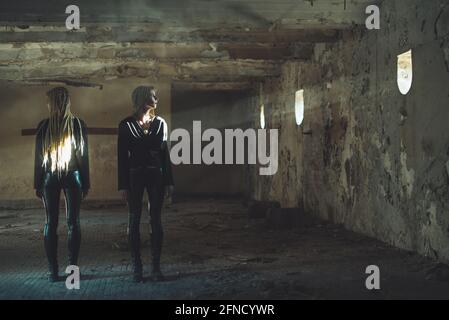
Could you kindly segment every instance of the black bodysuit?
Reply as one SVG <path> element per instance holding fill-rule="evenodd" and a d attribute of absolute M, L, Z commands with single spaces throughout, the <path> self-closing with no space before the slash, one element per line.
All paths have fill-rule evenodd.
<path fill-rule="evenodd" d="M 90 189 L 87 128 L 83 121 L 74 117 L 73 129 L 77 147 L 72 145 L 72 151 L 67 171 L 62 173 L 55 172 L 51 172 L 51 167 L 50 158 L 48 164 L 44 168 L 43 163 L 42 146 L 49 122 L 48 119 L 41 121 L 38 127 L 36 138 L 34 182 L 35 189 L 42 192 L 46 213 L 46 223 L 44 227 L 44 241 L 50 272 L 56 278 L 58 272 L 57 251 L 57 231 L 59 216 L 59 210 L 60 194 L 62 190 L 65 196 L 66 202 L 68 233 L 68 247 L 69 259 L 68 263 L 71 265 L 77 265 L 81 240 L 80 219 L 80 206 L 82 199 L 82 192 Z M 81 145 L 81 137 L 84 143 Z"/>
<path fill-rule="evenodd" d="M 118 190 L 129 190 L 128 204 L 129 208 L 129 240 L 133 265 L 135 274 L 139 274 L 143 271 L 140 253 L 140 224 L 143 195 L 145 188 L 148 194 L 151 224 L 152 231 L 151 236 L 151 242 L 153 261 L 153 270 L 159 270 L 163 236 L 163 230 L 161 220 L 161 213 L 164 197 L 164 186 L 173 185 L 173 179 L 167 139 L 168 135 L 168 128 L 166 122 L 160 117 L 155 118 L 147 131 L 142 128 L 134 117 L 128 117 L 119 123 L 118 148 Z"/>
<path fill-rule="evenodd" d="M 118 143 L 118 190 L 129 190 L 130 186 L 130 169 L 149 167 L 159 168 L 161 171 L 164 185 L 173 185 L 173 178 L 167 140 L 168 138 L 168 128 L 165 120 L 158 116 L 154 119 L 149 128 L 147 134 L 140 126 L 136 118 L 131 116 L 126 118 L 120 122 L 119 126 Z"/>
<path fill-rule="evenodd" d="M 90 188 L 89 163 L 87 127 L 83 120 L 74 117 L 74 136 L 77 141 L 78 146 L 82 137 L 84 141 L 84 149 L 77 148 L 77 149 L 72 148 L 72 156 L 68 165 L 68 172 L 79 171 L 81 181 L 83 190 L 89 190 Z M 44 168 L 43 163 L 42 146 L 47 128 L 49 123 L 49 119 L 45 119 L 38 124 L 36 137 L 35 152 L 34 186 L 35 190 L 42 190 L 44 186 L 43 185 L 45 173 L 50 171 L 48 169 Z M 50 160 L 46 167 L 51 168 Z"/>

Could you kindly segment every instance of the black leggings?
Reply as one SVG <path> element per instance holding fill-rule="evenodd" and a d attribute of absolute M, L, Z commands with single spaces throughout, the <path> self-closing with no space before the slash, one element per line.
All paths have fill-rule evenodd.
<path fill-rule="evenodd" d="M 72 171 L 59 177 L 57 173 L 46 173 L 44 177 L 43 188 L 43 198 L 46 211 L 46 223 L 44 229 L 44 237 L 45 249 L 49 265 L 51 271 L 57 271 L 57 231 L 59 215 L 59 207 L 61 190 L 65 193 L 66 209 L 68 229 L 68 241 L 69 265 L 77 265 L 81 240 L 80 223 L 80 206 L 82 198 L 82 185 L 79 171 Z"/>
<path fill-rule="evenodd" d="M 129 223 L 128 238 L 131 249 L 131 254 L 135 272 L 141 272 L 142 266 L 140 252 L 140 222 L 141 218 L 143 194 L 145 189 L 147 190 L 149 202 L 148 204 L 149 208 L 151 228 L 152 229 L 151 238 L 151 246 L 154 269 L 159 269 L 163 238 L 163 231 L 161 219 L 161 213 L 164 197 L 164 187 L 162 179 L 162 174 L 160 168 L 147 167 L 149 168 L 139 168 L 130 170 L 129 217 Z"/>

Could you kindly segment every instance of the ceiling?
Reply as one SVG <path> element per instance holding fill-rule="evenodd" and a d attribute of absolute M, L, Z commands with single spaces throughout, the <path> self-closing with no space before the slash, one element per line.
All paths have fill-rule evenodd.
<path fill-rule="evenodd" d="M 364 24 L 366 7 L 376 1 L 364 0 L 282 0 L 274 1 L 252 0 L 243 1 L 227 0 L 147 0 L 131 1 L 119 0 L 77 1 L 81 14 L 81 30 L 69 31 L 65 28 L 65 4 L 55 0 L 45 1 L 17 0 L 0 3 L 0 80 L 36 83 L 47 81 L 99 81 L 122 77 L 164 78 L 176 81 L 190 83 L 197 82 L 211 88 L 210 83 L 222 83 L 228 87 L 235 83 L 249 83 L 265 77 L 279 76 L 281 62 L 292 59 L 303 60 L 310 59 L 315 43 L 340 41 L 343 33 L 357 25 Z"/>
<path fill-rule="evenodd" d="M 353 23 L 363 23 L 365 8 L 374 2 L 369 0 L 248 0 L 244 1 L 228 0 L 98 0 L 79 0 L 75 2 L 80 9 L 83 21 L 87 23 L 151 23 L 188 28 L 231 27 L 270 28 L 274 26 L 300 28 L 307 26 L 319 27 L 324 26 L 343 27 Z M 17 0 L 0 3 L 0 21 L 20 23 L 56 23 L 65 21 L 65 4 L 59 0 L 38 1 L 34 0 Z"/>

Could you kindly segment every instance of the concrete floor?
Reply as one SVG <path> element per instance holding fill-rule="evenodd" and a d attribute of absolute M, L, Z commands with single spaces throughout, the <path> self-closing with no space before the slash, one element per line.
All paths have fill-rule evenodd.
<path fill-rule="evenodd" d="M 126 241 L 127 212 L 125 207 L 95 208 L 82 210 L 82 248 L 80 265 L 83 276 L 80 290 L 66 290 L 64 282 L 49 284 L 46 279 L 46 262 L 43 249 L 42 229 L 44 220 L 43 209 L 17 210 L 4 210 L 0 212 L 0 299 L 7 299 L 362 299 L 449 299 L 449 285 L 446 268 L 420 256 L 393 248 L 379 242 L 344 230 L 337 226 L 318 222 L 313 226 L 290 230 L 272 230 L 261 220 L 248 220 L 244 204 L 237 200 L 191 199 L 177 202 L 164 210 L 165 240 L 163 259 L 163 270 L 168 278 L 166 282 L 135 284 L 131 281 L 130 259 Z M 381 272 L 381 290 L 373 292 L 365 289 L 365 268 L 372 264 L 379 265 Z M 59 229 L 60 241 L 59 250 L 61 273 L 66 259 L 66 231 L 64 215 L 62 210 Z M 142 226 L 143 256 L 148 276 L 150 258 L 148 218 Z"/>

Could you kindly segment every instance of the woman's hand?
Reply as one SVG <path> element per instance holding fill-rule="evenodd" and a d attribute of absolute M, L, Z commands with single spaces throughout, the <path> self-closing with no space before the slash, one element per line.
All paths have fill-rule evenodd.
<path fill-rule="evenodd" d="M 121 195 L 122 200 L 126 202 L 128 202 L 129 196 L 129 191 L 125 189 L 121 190 L 119 190 L 119 192 Z"/>
<path fill-rule="evenodd" d="M 41 190 L 36 189 L 35 191 L 36 197 L 38 197 L 40 199 L 44 198 L 43 197 L 43 191 Z"/>
<path fill-rule="evenodd" d="M 167 198 L 171 198 L 174 192 L 174 186 L 172 185 L 167 185 L 169 186 L 165 186 L 165 197 Z"/>

